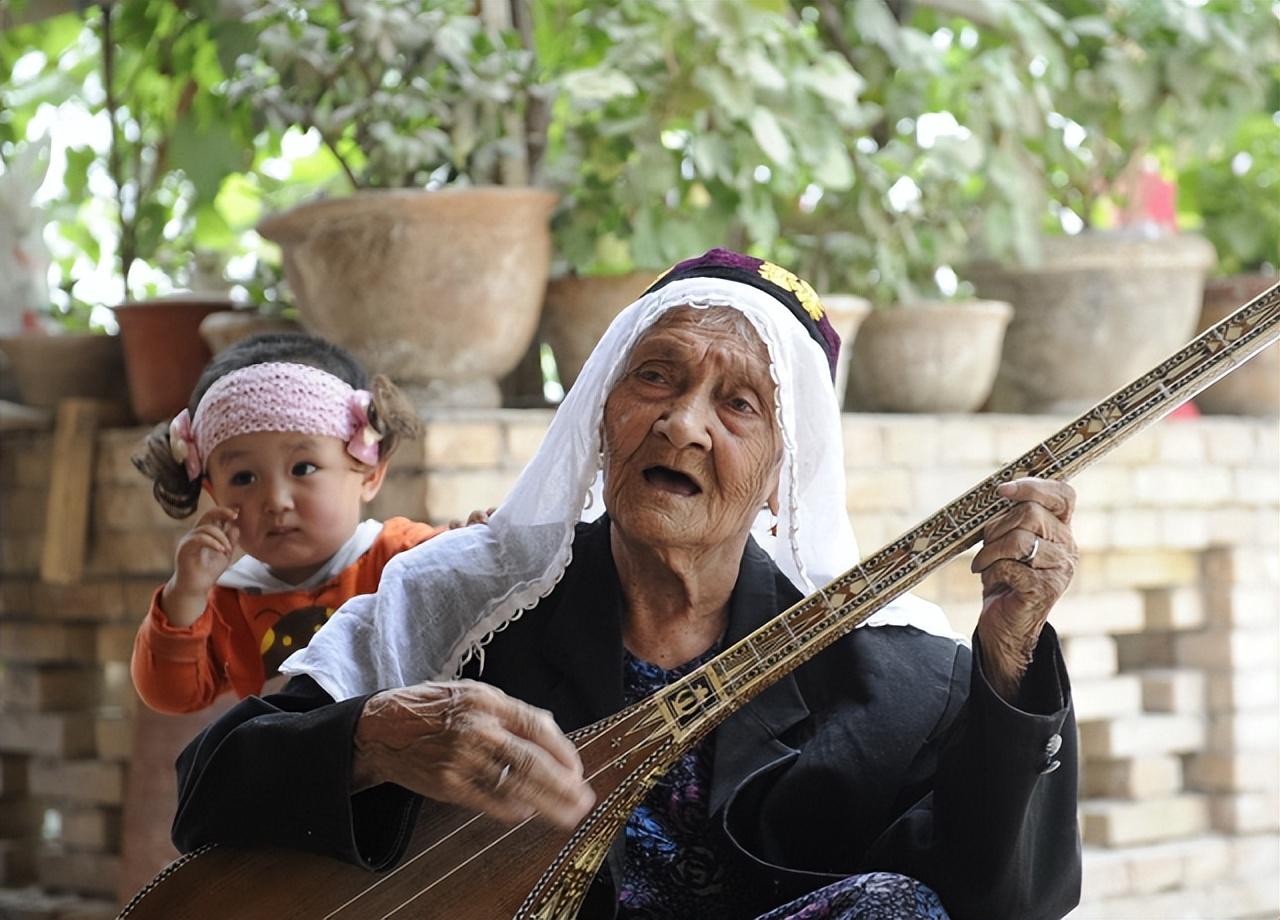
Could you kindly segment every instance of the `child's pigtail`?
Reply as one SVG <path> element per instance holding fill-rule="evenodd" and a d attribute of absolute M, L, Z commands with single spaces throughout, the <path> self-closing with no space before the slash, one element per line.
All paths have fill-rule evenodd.
<path fill-rule="evenodd" d="M 421 433 L 421 422 L 412 404 L 400 389 L 384 375 L 375 375 L 370 388 L 372 399 L 369 411 L 370 425 L 383 436 L 379 446 L 379 460 L 385 462 L 392 454 L 402 438 L 415 438 Z"/>
<path fill-rule="evenodd" d="M 192 481 L 188 476 L 184 465 L 174 460 L 169 441 L 169 422 L 162 422 L 154 427 L 138 450 L 131 457 L 133 465 L 144 475 L 153 480 L 153 494 L 165 512 L 171 517 L 178 519 L 186 518 L 196 510 L 201 494 L 201 483 L 199 479 Z"/>

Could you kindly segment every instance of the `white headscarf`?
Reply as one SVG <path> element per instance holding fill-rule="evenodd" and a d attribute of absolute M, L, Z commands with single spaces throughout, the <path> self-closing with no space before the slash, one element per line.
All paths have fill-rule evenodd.
<path fill-rule="evenodd" d="M 287 659 L 279 670 L 288 675 L 309 674 L 336 700 L 423 681 L 452 679 L 492 636 L 548 596 L 570 563 L 575 523 L 599 516 L 603 405 L 637 341 L 662 313 L 674 307 L 732 306 L 746 316 L 767 346 L 775 383 L 775 409 L 783 446 L 776 539 L 770 535 L 771 513 L 762 510 L 752 534 L 797 589 L 807 595 L 853 566 L 859 557 L 847 514 L 840 415 L 824 351 L 779 301 L 754 286 L 714 277 L 676 280 L 630 304 L 610 325 L 552 420 L 542 444 L 488 524 L 452 530 L 394 557 L 384 569 L 377 594 L 353 597 L 332 616 L 306 647 Z M 938 607 L 906 594 L 870 617 L 863 625 L 913 625 L 928 632 L 959 639 Z"/>

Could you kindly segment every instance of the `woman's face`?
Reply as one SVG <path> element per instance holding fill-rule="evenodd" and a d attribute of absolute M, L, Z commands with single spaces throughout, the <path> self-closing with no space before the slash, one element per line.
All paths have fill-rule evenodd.
<path fill-rule="evenodd" d="M 668 310 L 643 336 L 627 359 L 625 371 L 608 396 L 604 412 L 604 500 L 613 522 L 625 535 L 641 543 L 668 548 L 706 548 L 745 537 L 762 505 L 775 503 L 781 452 L 774 412 L 774 386 L 765 347 L 743 316 L 730 308 Z"/>

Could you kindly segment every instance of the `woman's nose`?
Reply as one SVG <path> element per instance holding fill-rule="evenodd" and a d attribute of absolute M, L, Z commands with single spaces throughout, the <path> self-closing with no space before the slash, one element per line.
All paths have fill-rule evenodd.
<path fill-rule="evenodd" d="M 710 449 L 711 445 L 710 425 L 713 409 L 706 398 L 697 394 L 691 394 L 678 399 L 658 420 L 654 426 L 654 431 L 666 438 L 678 449 L 693 447 Z"/>

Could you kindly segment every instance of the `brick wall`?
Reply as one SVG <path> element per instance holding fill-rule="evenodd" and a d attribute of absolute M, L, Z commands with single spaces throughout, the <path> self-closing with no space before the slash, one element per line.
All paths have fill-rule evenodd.
<path fill-rule="evenodd" d="M 1164 423 L 1134 438 L 1075 481 L 1081 499 L 1074 528 L 1083 554 L 1076 580 L 1054 615 L 1073 678 L 1084 757 L 1080 821 L 1086 845 L 1084 899 L 1072 920 L 1273 917 L 1280 911 L 1280 433 L 1275 421 L 1205 419 Z M 121 848 L 121 805 L 130 753 L 129 719 L 135 705 L 126 667 L 134 629 L 152 590 L 170 571 L 173 545 L 187 525 L 166 519 L 127 460 L 142 430 L 106 430 L 99 439 L 85 582 L 65 589 L 41 584 L 37 578 L 50 457 L 49 433 L 5 434 L 0 444 L 0 918 L 13 903 L 23 916 L 88 920 L 112 915 Z M 1062 420 L 1008 416 L 845 416 L 849 509 L 864 553 L 877 548 L 1057 428 Z M 536 448 L 550 418 L 550 411 L 506 410 L 433 417 L 423 438 L 399 452 L 372 515 L 406 514 L 440 522 L 498 502 Z M 931 577 L 918 592 L 944 605 L 959 629 L 973 628 L 980 589 L 963 556 Z"/>

